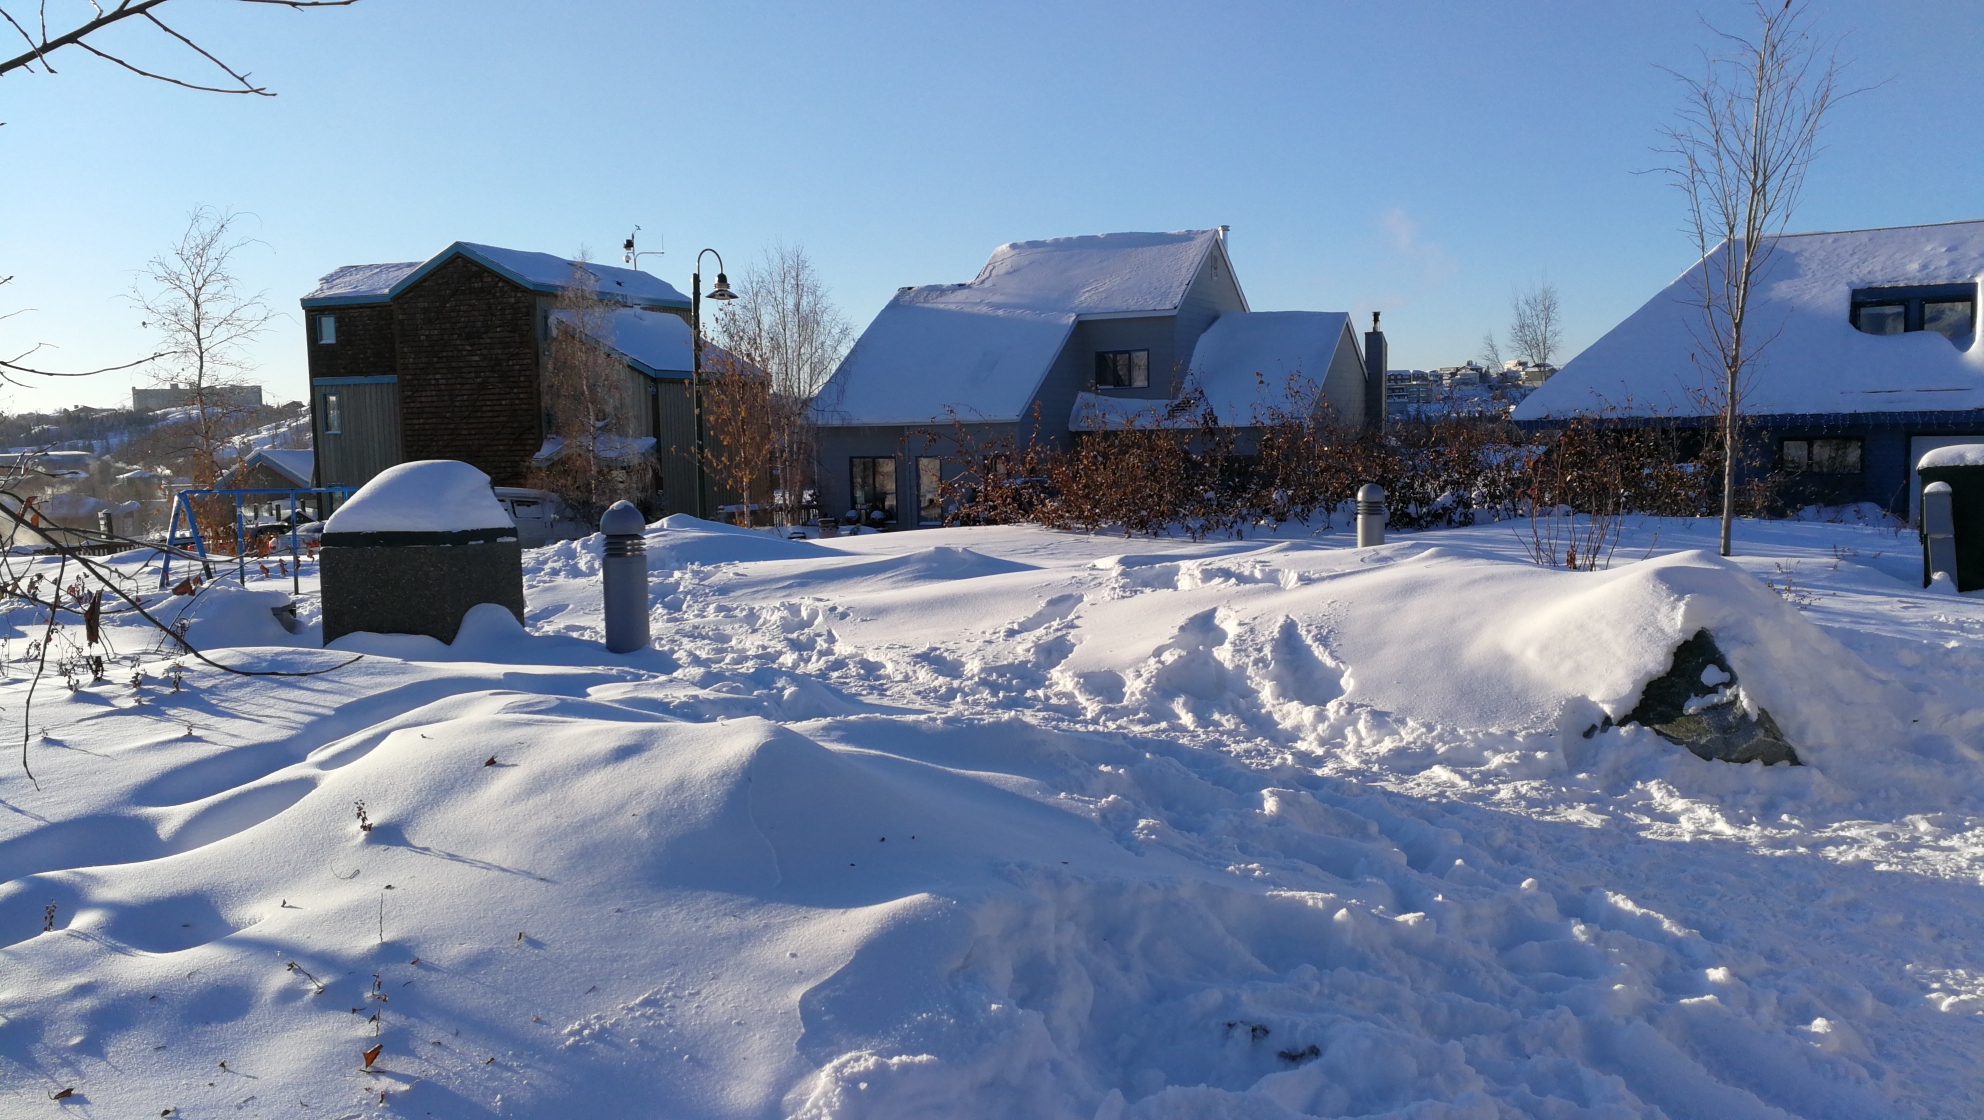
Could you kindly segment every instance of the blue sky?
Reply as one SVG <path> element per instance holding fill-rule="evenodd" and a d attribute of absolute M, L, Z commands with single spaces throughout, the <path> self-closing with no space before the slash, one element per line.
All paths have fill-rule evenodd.
<path fill-rule="evenodd" d="M 121 294 L 199 205 L 237 209 L 256 244 L 240 255 L 242 279 L 283 313 L 251 355 L 272 396 L 303 397 L 304 336 L 295 301 L 338 264 L 423 259 L 456 239 L 568 254 L 587 246 L 609 263 L 635 223 L 668 253 L 642 265 L 685 289 L 695 249 L 716 246 L 735 272 L 768 241 L 802 243 L 858 328 L 902 285 L 970 279 L 996 244 L 1065 234 L 1232 226 L 1230 251 L 1254 309 L 1384 310 L 1395 367 L 1449 364 L 1474 355 L 1482 332 L 1505 327 L 1510 288 L 1547 273 L 1563 293 L 1568 354 L 1591 342 L 1691 263 L 1678 195 L 1648 168 L 1679 91 L 1660 66 L 1696 71 L 1708 21 L 1743 27 L 1741 4 L 1559 2 L 884 4 L 645 3 L 634 0 L 375 0 L 320 12 L 177 0 L 161 13 L 280 94 L 272 99 L 198 94 L 143 81 L 72 50 L 56 57 L 61 74 L 0 77 L 0 275 L 0 310 L 33 309 L 0 323 L 0 345 L 58 344 L 41 357 L 78 367 L 142 354 L 147 340 Z M 1835 110 L 1794 228 L 1832 229 L 1984 218 L 1984 155 L 1967 118 L 1984 49 L 1984 5 L 1953 0 L 1870 3 L 1821 3 L 1815 26 L 1840 40 L 1856 84 L 1881 84 Z M 130 376 L 0 396 L 9 411 L 129 401 Z M 194 74 L 194 61 L 134 27 L 114 36 L 141 63 Z"/>

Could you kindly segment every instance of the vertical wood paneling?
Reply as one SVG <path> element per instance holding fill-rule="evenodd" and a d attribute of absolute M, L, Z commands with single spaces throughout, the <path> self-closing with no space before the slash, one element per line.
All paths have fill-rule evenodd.
<path fill-rule="evenodd" d="M 312 399 L 318 443 L 316 453 L 318 482 L 330 486 L 360 486 L 384 469 L 402 461 L 398 387 L 395 383 L 313 385 Z M 335 434 L 322 432 L 325 396 L 334 393 L 340 397 L 341 432 Z"/>

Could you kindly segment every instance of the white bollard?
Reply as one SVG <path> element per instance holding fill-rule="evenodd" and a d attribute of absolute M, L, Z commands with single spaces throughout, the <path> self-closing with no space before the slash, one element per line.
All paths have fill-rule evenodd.
<path fill-rule="evenodd" d="M 1948 482 L 1938 481 L 1925 486 L 1921 499 L 1924 545 L 1924 587 L 1930 586 L 1938 574 L 1947 574 L 1954 587 L 1957 571 L 1952 489 Z"/>
<path fill-rule="evenodd" d="M 1356 504 L 1357 546 L 1361 548 L 1384 544 L 1386 513 L 1383 489 L 1375 484 L 1365 484 L 1357 491 Z"/>
<path fill-rule="evenodd" d="M 623 500 L 610 507 L 601 518 L 601 531 L 605 537 L 602 573 L 605 639 L 608 650 L 614 653 L 627 653 L 647 647 L 650 643 L 648 571 L 645 555 L 645 519 L 634 505 Z"/>

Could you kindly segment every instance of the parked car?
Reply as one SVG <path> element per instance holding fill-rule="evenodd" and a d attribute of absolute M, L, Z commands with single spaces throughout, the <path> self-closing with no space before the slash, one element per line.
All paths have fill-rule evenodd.
<path fill-rule="evenodd" d="M 532 548 L 562 540 L 578 539 L 590 534 L 594 529 L 579 518 L 557 495 L 545 490 L 514 487 L 494 487 L 495 496 L 515 522 L 521 547 Z"/>

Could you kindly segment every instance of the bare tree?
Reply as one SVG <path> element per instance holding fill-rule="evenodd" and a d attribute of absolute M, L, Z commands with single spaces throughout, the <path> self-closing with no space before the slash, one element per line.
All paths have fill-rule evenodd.
<path fill-rule="evenodd" d="M 234 254 L 252 242 L 234 237 L 235 213 L 204 208 L 191 213 L 187 228 L 175 245 L 151 260 L 131 296 L 160 340 L 154 379 L 181 389 L 190 412 L 186 420 L 193 480 L 197 488 L 211 488 L 219 476 L 223 450 L 229 447 L 248 409 L 239 391 L 246 362 L 240 347 L 263 331 L 273 314 L 261 293 L 245 293 L 231 267 Z"/>
<path fill-rule="evenodd" d="M 1712 395 L 1721 406 L 1724 469 L 1720 553 L 1729 556 L 1736 499 L 1735 466 L 1739 462 L 1740 405 L 1746 381 L 1773 335 L 1760 335 L 1749 315 L 1751 294 L 1796 206 L 1825 113 L 1839 97 L 1837 52 L 1815 40 L 1805 27 L 1805 8 L 1795 0 L 1778 5 L 1752 0 L 1758 26 L 1754 39 L 1713 30 L 1724 50 L 1703 52 L 1703 76 L 1674 75 L 1685 85 L 1684 102 L 1676 123 L 1663 130 L 1671 163 L 1666 171 L 1687 200 L 1687 231 L 1694 237 L 1702 262 L 1689 276 L 1700 313 L 1695 329 L 1698 346 L 1715 362 Z"/>
<path fill-rule="evenodd" d="M 1561 320 L 1559 296 L 1555 286 L 1546 279 L 1538 279 L 1527 290 L 1511 292 L 1511 324 L 1509 330 L 1510 347 L 1517 358 L 1531 365 L 1547 364 L 1561 344 Z"/>
<path fill-rule="evenodd" d="M 40 351 L 51 347 L 45 343 L 35 343 L 10 357 L 0 357 L 0 382 L 26 387 L 32 383 L 22 380 L 23 375 L 46 378 L 87 377 L 95 374 L 135 368 L 162 356 L 156 353 L 138 360 L 93 370 L 59 372 L 20 364 Z M 0 314 L 0 321 L 10 319 L 30 309 L 18 309 Z M 14 276 L 0 277 L 0 287 L 10 283 Z"/>
<path fill-rule="evenodd" d="M 737 522 L 749 526 L 753 508 L 769 504 L 784 509 L 767 489 L 777 491 L 774 462 L 780 449 L 775 435 L 784 416 L 773 392 L 770 376 L 722 348 L 711 346 L 704 351 L 703 412 L 707 433 L 703 455 L 721 493 L 735 494 L 740 500 Z"/>
<path fill-rule="evenodd" d="M 773 244 L 743 273 L 739 298 L 729 302 L 717 318 L 712 334 L 729 357 L 734 371 L 758 380 L 737 383 L 734 436 L 756 446 L 761 442 L 757 429 L 743 423 L 746 413 L 756 411 L 750 424 L 763 426 L 761 449 L 747 453 L 759 461 L 736 477 L 769 477 L 772 481 L 771 502 L 776 522 L 797 523 L 804 489 L 812 483 L 817 458 L 812 400 L 845 354 L 853 338 L 853 327 L 835 304 L 802 246 Z"/>
<path fill-rule="evenodd" d="M 629 414 L 629 374 L 626 362 L 606 349 L 614 336 L 611 318 L 622 306 L 600 298 L 585 252 L 574 263 L 572 281 L 555 298 L 551 350 L 541 386 L 549 446 L 532 472 L 535 485 L 556 493 L 590 523 L 617 500 L 638 498 L 650 491 L 648 456 L 625 431 Z"/>
<path fill-rule="evenodd" d="M 88 0 L 93 16 L 67 29 L 51 32 L 48 23 L 48 0 L 37 0 L 27 21 L 35 26 L 32 32 L 14 12 L 27 10 L 27 4 L 0 5 L 0 17 L 26 42 L 27 51 L 0 62 L 0 76 L 17 69 L 29 72 L 57 73 L 48 57 L 71 45 L 143 77 L 199 91 L 246 95 L 275 96 L 270 90 L 253 82 L 250 72 L 239 71 L 212 54 L 188 36 L 164 23 L 154 12 L 168 0 L 120 0 L 107 9 L 93 0 Z M 143 69 L 122 57 L 99 48 L 90 41 L 98 32 L 127 20 L 138 20 L 195 54 L 225 76 L 226 85 L 207 85 Z M 241 3 L 290 8 L 294 10 L 348 6 L 357 0 L 234 0 Z"/>
<path fill-rule="evenodd" d="M 1504 360 L 1493 331 L 1484 332 L 1480 345 L 1481 349 L 1479 357 L 1491 371 L 1501 370 Z"/>

